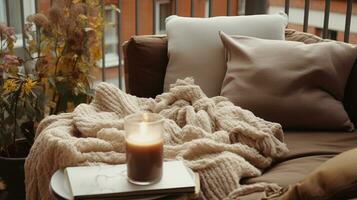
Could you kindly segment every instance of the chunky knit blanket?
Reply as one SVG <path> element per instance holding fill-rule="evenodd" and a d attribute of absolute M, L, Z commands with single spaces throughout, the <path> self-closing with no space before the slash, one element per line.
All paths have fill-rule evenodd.
<path fill-rule="evenodd" d="M 155 99 L 149 98 L 139 98 L 125 93 L 114 86 L 106 83 L 102 83 L 98 85 L 94 99 L 90 104 L 81 104 L 71 113 L 66 113 L 45 118 L 39 125 L 36 135 L 36 139 L 25 163 L 25 179 L 27 196 L 28 200 L 52 199 L 48 188 L 51 175 L 58 169 L 70 166 L 125 163 L 125 145 L 123 125 L 123 118 L 131 113 L 140 112 L 151 112 L 158 113 L 164 117 L 164 156 L 165 160 L 182 159 L 186 165 L 199 174 L 201 185 L 200 199 L 214 200 L 233 199 L 255 192 L 264 192 L 268 195 L 273 193 L 280 189 L 276 184 L 260 183 L 249 185 L 241 185 L 241 178 L 260 176 L 262 170 L 270 166 L 274 159 L 280 157 L 288 151 L 286 146 L 283 142 L 283 132 L 280 124 L 269 122 L 257 117 L 251 112 L 234 105 L 225 98 L 220 96 L 211 98 L 207 97 L 191 78 L 186 78 L 171 85 L 169 92 L 158 95 Z"/>

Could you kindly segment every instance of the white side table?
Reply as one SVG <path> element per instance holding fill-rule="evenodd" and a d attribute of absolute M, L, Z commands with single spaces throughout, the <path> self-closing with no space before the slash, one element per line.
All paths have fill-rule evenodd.
<path fill-rule="evenodd" d="M 72 200 L 73 198 L 69 185 L 67 178 L 65 178 L 64 171 L 65 170 L 62 169 L 58 170 L 52 175 L 50 183 L 50 190 L 55 198 L 61 200 Z"/>

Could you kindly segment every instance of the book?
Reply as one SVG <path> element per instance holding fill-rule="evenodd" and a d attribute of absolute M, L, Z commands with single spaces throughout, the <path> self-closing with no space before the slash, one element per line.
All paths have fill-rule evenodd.
<path fill-rule="evenodd" d="M 196 185 L 197 179 L 196 175 L 191 170 L 184 166 L 183 161 L 169 161 L 163 163 L 163 171 L 162 178 L 159 182 L 149 185 L 144 185 L 144 186 L 132 184 L 127 180 L 126 169 L 126 164 L 116 165 L 87 166 L 73 167 L 69 167 L 64 170 L 66 176 L 74 199 L 76 200 L 85 199 L 112 199 L 116 198 L 125 199 L 136 199 L 140 198 L 149 199 L 155 199 L 164 197 L 167 195 L 172 195 L 193 194 L 198 193 Z"/>

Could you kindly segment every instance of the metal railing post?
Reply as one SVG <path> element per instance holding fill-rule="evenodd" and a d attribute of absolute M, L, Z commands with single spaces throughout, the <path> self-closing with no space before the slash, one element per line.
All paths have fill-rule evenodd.
<path fill-rule="evenodd" d="M 346 13 L 345 27 L 344 36 L 344 42 L 349 42 L 350 28 L 352 12 L 352 0 L 347 0 Z"/>
<path fill-rule="evenodd" d="M 119 84 L 118 85 L 120 89 L 123 89 L 122 82 L 122 75 L 123 77 L 125 73 L 121 66 L 122 62 L 121 44 L 121 13 L 117 12 L 117 27 L 118 45 L 118 49 L 117 47 L 118 55 L 118 80 Z M 121 0 L 117 0 L 117 6 L 120 11 L 121 9 Z"/>
<path fill-rule="evenodd" d="M 41 44 L 40 44 L 41 42 L 41 34 L 39 29 L 38 28 L 37 26 L 36 29 L 36 37 L 37 49 L 37 53 L 39 57 L 41 53 L 41 48 L 40 50 Z M 38 13 L 38 0 L 34 0 L 35 6 L 35 13 Z"/>
<path fill-rule="evenodd" d="M 140 12 L 139 14 L 140 5 L 139 0 L 135 0 L 135 35 L 138 35 L 139 33 L 139 26 L 140 28 L 139 24 L 140 25 L 139 23 L 140 19 L 139 21 L 140 14 L 139 16 Z"/>
<path fill-rule="evenodd" d="M 178 15 L 178 12 L 179 0 L 175 0 L 175 15 Z"/>
<path fill-rule="evenodd" d="M 6 14 L 6 18 L 7 26 L 10 26 L 10 14 L 9 10 L 10 12 L 9 4 L 9 0 L 5 0 L 5 4 Z"/>
<path fill-rule="evenodd" d="M 227 9 L 226 13 L 228 13 L 225 15 L 230 16 L 231 14 L 231 2 L 232 4 L 231 0 L 227 0 L 226 4 L 228 5 L 226 7 Z"/>
<path fill-rule="evenodd" d="M 329 19 L 330 9 L 330 5 L 331 1 L 329 0 L 325 0 L 325 4 L 324 19 L 323 29 L 323 33 L 322 37 L 325 38 L 329 37 L 328 36 Z"/>
<path fill-rule="evenodd" d="M 310 9 L 310 0 L 305 0 L 304 11 L 304 17 L 303 28 L 303 32 L 307 32 L 308 28 L 309 11 Z"/>
<path fill-rule="evenodd" d="M 21 21 L 20 19 L 21 22 L 22 36 L 23 47 L 25 50 L 26 46 L 25 31 L 25 23 L 24 19 L 25 21 L 24 10 L 24 1 L 22 0 L 20 0 L 20 10 L 21 14 L 20 12 Z"/>
<path fill-rule="evenodd" d="M 290 1 L 291 0 L 285 0 L 285 6 L 284 10 L 287 15 L 289 15 Z"/>
<path fill-rule="evenodd" d="M 152 0 L 152 6 L 153 6 L 152 10 L 152 14 L 153 22 L 152 21 L 153 26 L 153 28 L 152 26 L 153 32 L 152 30 L 153 34 L 156 34 L 156 0 Z"/>
<path fill-rule="evenodd" d="M 23 51 L 25 52 L 24 55 L 25 58 L 28 58 L 29 54 L 28 56 L 26 49 L 26 45 L 25 28 L 25 24 L 24 7 L 24 0 L 20 0 L 20 13 L 21 11 L 20 15 L 21 19 L 20 18 L 21 23 L 22 39 L 22 43 Z M 23 68 L 26 75 L 28 72 L 27 65 L 26 67 L 26 63 L 25 61 Z"/>
<path fill-rule="evenodd" d="M 102 81 L 105 81 L 106 79 L 105 68 L 106 68 L 105 51 L 105 15 L 104 0 L 101 0 L 101 10 L 102 18 L 104 23 L 102 33 L 102 47 L 101 45 L 102 49 L 102 71 L 101 69 L 102 73 Z"/>

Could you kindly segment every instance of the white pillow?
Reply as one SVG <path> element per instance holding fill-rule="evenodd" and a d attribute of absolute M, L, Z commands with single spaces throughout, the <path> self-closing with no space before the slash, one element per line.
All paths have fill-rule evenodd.
<path fill-rule="evenodd" d="M 168 39 L 168 51 L 169 61 L 166 72 L 164 86 L 164 91 L 169 90 L 169 85 L 175 82 L 178 78 L 193 77 L 197 84 L 200 85 L 204 92 L 210 97 L 219 95 L 221 87 L 226 71 L 226 63 L 224 57 L 224 48 L 219 37 L 218 31 L 223 31 L 228 34 L 235 35 L 241 35 L 261 38 L 265 39 L 284 40 L 284 30 L 288 22 L 286 13 L 278 13 L 280 14 L 268 15 L 232 16 L 227 17 L 197 18 L 171 16 L 166 19 L 166 28 Z"/>

